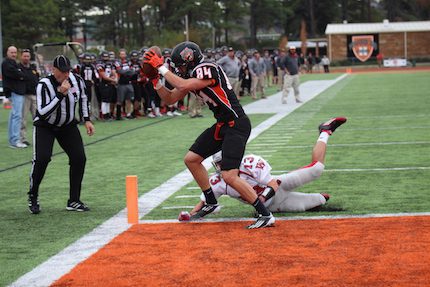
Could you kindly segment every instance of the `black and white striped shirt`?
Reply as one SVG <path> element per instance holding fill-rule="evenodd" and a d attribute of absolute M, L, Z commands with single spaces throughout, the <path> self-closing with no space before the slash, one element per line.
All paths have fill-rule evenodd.
<path fill-rule="evenodd" d="M 55 77 L 51 75 L 39 81 L 36 89 L 37 103 L 37 109 L 36 116 L 34 119 L 34 123 L 47 123 L 54 126 L 61 127 L 71 123 L 75 118 L 75 112 L 76 104 L 79 103 L 79 109 L 80 115 L 85 121 L 89 121 L 90 119 L 89 103 L 85 91 L 85 84 L 82 78 L 76 74 L 70 73 L 68 79 L 71 86 L 66 96 L 57 91 L 57 89 L 61 84 L 56 81 Z"/>

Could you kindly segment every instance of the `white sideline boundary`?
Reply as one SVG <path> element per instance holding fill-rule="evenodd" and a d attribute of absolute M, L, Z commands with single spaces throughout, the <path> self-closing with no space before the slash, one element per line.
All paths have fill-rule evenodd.
<path fill-rule="evenodd" d="M 13 287 L 45 287 L 50 285 L 72 270 L 76 265 L 90 257 L 114 238 L 131 227 L 127 222 L 127 211 L 124 209 L 61 251 L 19 278 L 8 286 Z M 292 92 L 289 98 L 289 104 L 285 105 L 281 105 L 282 92 L 279 92 L 265 99 L 258 100 L 243 107 L 247 114 L 275 113 L 276 114 L 252 129 L 248 142 L 254 139 L 263 132 L 268 129 L 286 116 L 330 87 L 347 77 L 347 73 L 332 80 L 322 80 L 306 82 L 300 86 L 300 92 L 303 103 L 300 104 L 292 102 L 293 97 Z M 187 169 L 171 178 L 156 188 L 140 196 L 138 201 L 139 207 L 139 218 L 143 217 L 169 197 L 193 180 L 191 173 Z M 206 159 L 203 163 L 208 170 L 211 166 L 211 159 Z"/>
<path fill-rule="evenodd" d="M 341 172 L 339 173 L 346 172 L 369 172 L 373 171 L 382 172 L 388 171 L 386 172 L 397 171 L 401 171 L 422 170 L 430 170 L 430 167 L 427 167 L 423 166 L 421 167 L 402 167 L 382 168 L 354 168 L 334 169 L 324 169 L 324 172 Z M 272 170 L 272 173 L 276 174 L 289 172 L 290 171 L 284 170 Z"/>
<path fill-rule="evenodd" d="M 419 212 L 417 213 L 394 213 L 374 214 L 352 215 L 334 215 L 312 216 L 298 216 L 280 217 L 276 217 L 276 221 L 287 221 L 310 220 L 328 220 L 351 219 L 356 219 L 379 218 L 402 217 L 430 216 L 430 212 Z M 164 220 L 141 220 L 138 224 L 161 224 L 166 223 L 189 224 L 202 224 L 206 223 L 229 222 L 241 222 L 252 221 L 252 218 L 248 217 L 249 218 L 222 218 L 206 219 L 198 221 L 186 222 L 180 222 L 176 219 Z"/>

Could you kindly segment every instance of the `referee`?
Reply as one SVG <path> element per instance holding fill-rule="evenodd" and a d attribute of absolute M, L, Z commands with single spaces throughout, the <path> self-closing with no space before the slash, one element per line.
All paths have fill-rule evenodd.
<path fill-rule="evenodd" d="M 34 144 L 33 149 L 33 154 L 32 167 L 30 175 L 30 188 L 28 194 L 28 205 L 31 213 L 36 214 L 40 213 L 40 207 L 38 199 L 39 186 L 42 180 L 49 162 L 51 159 L 54 139 L 57 139 L 58 143 L 68 156 L 70 168 L 69 173 L 70 184 L 69 199 L 67 203 L 66 209 L 72 211 L 89 211 L 89 209 L 84 203 L 80 201 L 81 183 L 83 178 L 86 160 L 82 139 L 77 125 L 78 121 L 75 118 L 75 108 L 78 103 L 80 115 L 84 120 L 88 136 L 93 135 L 95 130 L 93 125 L 90 120 L 89 105 L 85 91 L 85 85 L 83 79 L 79 76 L 70 72 L 71 69 L 70 60 L 63 55 L 59 55 L 54 59 L 52 73 L 51 75 L 39 81 L 36 90 L 37 111 L 34 119 L 33 140 Z"/>

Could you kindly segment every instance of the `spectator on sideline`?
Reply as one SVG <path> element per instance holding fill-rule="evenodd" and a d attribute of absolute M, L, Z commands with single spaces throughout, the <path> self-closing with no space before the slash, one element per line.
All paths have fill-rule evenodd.
<path fill-rule="evenodd" d="M 279 57 L 279 53 L 278 50 L 275 50 L 273 54 L 271 56 L 272 74 L 273 75 L 272 80 L 272 85 L 273 85 L 277 86 L 279 81 L 278 76 L 277 59 Z"/>
<path fill-rule="evenodd" d="M 132 50 L 134 51 L 131 51 L 129 56 L 130 60 L 130 64 L 135 74 L 132 78 L 132 83 L 134 92 L 133 111 L 132 115 L 137 118 L 142 116 L 143 114 L 141 113 L 142 107 L 142 93 L 141 89 L 143 88 L 141 82 L 141 65 L 139 57 L 139 52 L 136 50 Z"/>
<path fill-rule="evenodd" d="M 117 91 L 116 116 L 116 120 L 122 120 L 122 106 L 125 101 L 125 111 L 127 119 L 132 119 L 135 117 L 131 114 L 134 110 L 132 105 L 132 101 L 134 101 L 134 89 L 132 84 L 132 80 L 135 75 L 135 72 L 132 68 L 130 63 L 127 58 L 127 53 L 125 49 L 120 49 L 119 56 L 119 61 L 115 63 L 115 67 L 118 75 L 119 75 Z"/>
<path fill-rule="evenodd" d="M 243 54 L 242 59 L 240 74 L 240 80 L 241 84 L 240 97 L 241 97 L 245 95 L 245 90 L 246 88 L 247 92 L 246 96 L 249 96 L 251 92 L 251 75 L 249 69 L 248 62 L 248 58 L 245 54 L 244 56 Z"/>
<path fill-rule="evenodd" d="M 23 106 L 22 114 L 21 129 L 20 134 L 21 142 L 29 146 L 30 144 L 27 139 L 27 118 L 28 112 L 30 112 L 33 120 L 36 115 L 36 87 L 38 83 L 40 75 L 35 65 L 30 63 L 31 55 L 29 49 L 23 49 L 21 53 L 21 62 L 19 66 L 25 75 L 25 83 L 26 89 L 25 94 L 25 98 Z"/>
<path fill-rule="evenodd" d="M 329 59 L 325 54 L 321 60 L 321 64 L 323 65 L 324 71 L 325 73 L 329 73 L 329 69 L 330 61 Z"/>
<path fill-rule="evenodd" d="M 283 61 L 286 56 L 286 51 L 283 49 L 281 49 L 277 58 L 276 59 L 276 64 L 278 72 L 278 81 L 279 89 L 281 92 L 283 85 L 285 72 L 285 68 L 283 65 Z"/>
<path fill-rule="evenodd" d="M 239 96 L 240 89 L 240 85 L 239 76 L 241 64 L 240 60 L 235 56 L 235 52 L 233 48 L 229 46 L 228 50 L 227 55 L 226 55 L 217 61 L 217 64 L 220 65 L 226 74 L 231 85 L 236 95 Z"/>
<path fill-rule="evenodd" d="M 289 91 L 292 86 L 294 90 L 295 99 L 297 103 L 301 103 L 299 87 L 300 84 L 299 73 L 298 55 L 297 55 L 295 46 L 290 46 L 288 55 L 283 58 L 282 65 L 285 70 L 284 82 L 282 94 L 282 103 L 285 104 L 287 103 L 287 99 Z"/>
<path fill-rule="evenodd" d="M 20 141 L 20 135 L 22 120 L 22 112 L 25 99 L 24 95 L 26 92 L 25 75 L 21 68 L 16 61 L 17 55 L 17 49 L 14 45 L 7 48 L 7 57 L 3 59 L 2 68 L 3 84 L 5 93 L 12 103 L 12 108 L 9 116 L 8 129 L 8 134 L 9 146 L 12 148 L 25 148 L 28 146 Z"/>
<path fill-rule="evenodd" d="M 91 109 L 91 114 L 92 120 L 98 119 L 99 113 L 100 112 L 99 107 L 99 103 L 95 94 L 95 90 L 94 85 L 97 80 L 98 74 L 96 68 L 92 62 L 93 61 L 89 53 L 84 53 L 82 57 L 82 61 L 80 66 L 80 70 L 79 74 L 83 79 L 85 83 L 86 88 L 86 92 Z M 80 119 L 81 122 L 84 119 Z"/>
<path fill-rule="evenodd" d="M 252 99 L 257 99 L 257 91 L 261 91 L 261 98 L 266 98 L 264 90 L 264 82 L 266 70 L 266 66 L 258 51 L 253 52 L 253 57 L 248 63 L 249 68 L 252 79 L 252 86 L 251 91 Z"/>
<path fill-rule="evenodd" d="M 272 59 L 270 54 L 268 50 L 265 50 L 264 53 L 264 58 L 263 58 L 266 68 L 265 76 L 265 80 L 264 87 L 266 88 L 271 86 L 272 84 L 272 79 L 273 75 L 272 70 Z"/>
<path fill-rule="evenodd" d="M 193 93 L 189 93 L 188 98 L 188 114 L 190 117 L 191 118 L 198 118 L 203 117 L 202 112 L 202 108 L 203 104 L 201 100 Z"/>
<path fill-rule="evenodd" d="M 298 60 L 299 66 L 299 70 L 301 74 L 306 73 L 307 69 L 306 60 L 303 53 L 300 53 L 299 59 Z"/>
<path fill-rule="evenodd" d="M 309 52 L 307 59 L 307 63 L 308 73 L 313 73 L 313 68 L 315 64 L 315 58 L 313 56 L 311 52 Z"/>
<path fill-rule="evenodd" d="M 117 83 L 117 76 L 113 64 L 110 60 L 109 54 L 106 50 L 100 53 L 100 63 L 96 67 L 100 78 L 99 91 L 101 95 L 101 109 L 103 120 L 107 121 L 112 120 L 113 117 L 111 104 L 113 100 L 116 90 L 115 86 Z"/>

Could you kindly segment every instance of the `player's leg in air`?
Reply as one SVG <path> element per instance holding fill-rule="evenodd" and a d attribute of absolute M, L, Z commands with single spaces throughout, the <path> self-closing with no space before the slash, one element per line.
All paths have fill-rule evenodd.
<path fill-rule="evenodd" d="M 337 118 L 333 118 L 319 126 L 320 135 L 313 149 L 312 156 L 312 160 L 311 164 L 283 175 L 279 176 L 280 188 L 269 207 L 270 210 L 274 212 L 301 211 L 305 211 L 324 204 L 331 197 L 326 193 L 306 193 L 294 192 L 295 189 L 319 178 L 324 170 L 324 163 L 328 139 L 339 126 L 346 122 L 346 118 L 338 117 Z"/>

